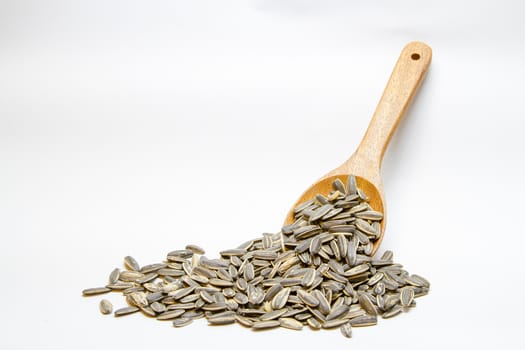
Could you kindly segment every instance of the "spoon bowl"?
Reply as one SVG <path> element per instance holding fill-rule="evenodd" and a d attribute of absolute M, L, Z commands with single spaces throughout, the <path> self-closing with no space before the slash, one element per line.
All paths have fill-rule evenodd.
<path fill-rule="evenodd" d="M 326 195 L 333 190 L 332 185 L 334 180 L 339 179 L 345 184 L 349 175 L 355 175 L 357 186 L 367 195 L 370 206 L 375 210 L 383 213 L 379 238 L 374 243 L 372 255 L 376 252 L 383 238 L 386 225 L 386 211 L 383 187 L 381 177 L 381 163 L 388 144 L 406 109 L 424 77 L 431 61 L 432 53 L 431 48 L 422 42 L 411 42 L 404 47 L 391 75 L 365 134 L 357 149 L 349 159 L 339 166 L 322 177 L 312 185 L 303 193 L 292 207 L 285 220 L 285 225 L 293 223 L 294 219 L 293 209 L 298 205 L 313 198 L 318 194 Z"/>

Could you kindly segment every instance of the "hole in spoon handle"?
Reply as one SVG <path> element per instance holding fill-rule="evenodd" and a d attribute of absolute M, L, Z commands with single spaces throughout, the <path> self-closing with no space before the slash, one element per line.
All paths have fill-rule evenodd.
<path fill-rule="evenodd" d="M 405 46 L 401 53 L 374 113 L 372 119 L 355 155 L 357 158 L 355 161 L 363 162 L 374 171 L 379 171 L 381 163 L 384 153 L 393 134 L 402 118 L 406 109 L 424 77 L 431 61 L 432 52 L 430 47 L 421 42 L 411 42 Z"/>

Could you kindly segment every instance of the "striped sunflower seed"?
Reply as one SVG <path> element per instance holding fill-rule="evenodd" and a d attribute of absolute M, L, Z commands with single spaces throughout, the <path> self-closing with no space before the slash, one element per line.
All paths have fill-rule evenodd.
<path fill-rule="evenodd" d="M 277 293 L 279 293 L 283 288 L 284 287 L 280 284 L 275 284 L 268 290 L 265 296 L 265 301 L 269 301 L 273 299 Z"/>
<path fill-rule="evenodd" d="M 403 287 L 401 290 L 400 297 L 400 301 L 401 305 L 405 307 L 410 306 L 414 299 L 414 289 L 411 287 Z"/>
<path fill-rule="evenodd" d="M 341 326 L 340 330 L 343 336 L 347 338 L 351 338 L 352 336 L 352 327 L 350 323 L 348 322 Z"/>
<path fill-rule="evenodd" d="M 378 314 L 377 308 L 376 307 L 368 296 L 367 294 L 361 294 L 359 297 L 359 303 L 364 310 L 369 314 L 375 316 Z"/>
<path fill-rule="evenodd" d="M 179 317 L 185 313 L 185 310 L 179 309 L 178 310 L 168 311 L 164 312 L 160 314 L 155 318 L 158 320 L 171 320 L 176 318 Z"/>
<path fill-rule="evenodd" d="M 103 299 L 102 299 L 99 304 L 99 309 L 101 313 L 105 315 L 107 314 L 111 314 L 113 310 L 113 306 L 111 302 L 109 300 Z"/>
<path fill-rule="evenodd" d="M 253 320 L 252 322 L 249 318 L 236 314 L 235 313 L 234 317 L 237 322 L 238 323 L 246 327 L 251 327 L 253 324 Z"/>
<path fill-rule="evenodd" d="M 313 330 L 318 330 L 322 328 L 322 325 L 316 318 L 312 317 L 310 319 L 309 317 L 306 321 L 309 327 Z"/>
<path fill-rule="evenodd" d="M 158 270 L 167 266 L 167 264 L 163 263 L 155 263 L 157 264 L 152 264 L 146 265 L 140 268 L 140 272 L 144 274 L 146 274 L 157 271 Z"/>
<path fill-rule="evenodd" d="M 259 319 L 262 321 L 277 319 L 285 314 L 289 310 L 285 309 L 278 309 L 280 310 L 276 310 L 269 312 L 268 312 L 260 316 Z"/>
<path fill-rule="evenodd" d="M 192 323 L 193 321 L 191 318 L 181 317 L 180 318 L 173 320 L 172 323 L 173 326 L 178 328 L 186 326 Z"/>
<path fill-rule="evenodd" d="M 377 324 L 377 316 L 369 315 L 364 315 L 357 317 L 353 318 L 348 322 L 354 327 L 363 327 L 375 325 Z"/>
<path fill-rule="evenodd" d="M 357 194 L 357 186 L 356 179 L 354 175 L 349 175 L 347 179 L 346 186 L 348 196 L 349 195 Z"/>
<path fill-rule="evenodd" d="M 107 293 L 113 290 L 107 287 L 98 287 L 96 288 L 92 288 L 84 289 L 81 293 L 85 296 L 89 296 Z"/>
<path fill-rule="evenodd" d="M 303 327 L 303 323 L 293 318 L 280 318 L 279 321 L 281 327 L 293 330 L 301 330 Z"/>
<path fill-rule="evenodd" d="M 252 329 L 257 330 L 259 330 L 273 328 L 280 326 L 280 321 L 274 320 L 268 320 L 266 321 L 257 321 L 253 323 L 252 328 Z"/>
<path fill-rule="evenodd" d="M 150 304 L 151 309 L 157 313 L 162 313 L 166 311 L 166 306 L 163 304 L 158 302 L 154 302 Z"/>
<path fill-rule="evenodd" d="M 311 294 L 307 292 L 302 290 L 298 290 L 297 293 L 297 295 L 303 302 L 305 304 L 312 307 L 317 307 L 319 304 L 319 300 Z"/>
<path fill-rule="evenodd" d="M 205 250 L 199 246 L 198 245 L 190 244 L 188 245 L 186 245 L 185 250 L 191 251 L 194 254 L 203 255 L 205 254 Z"/>
<path fill-rule="evenodd" d="M 118 317 L 134 313 L 139 311 L 140 310 L 139 308 L 134 306 L 129 306 L 131 307 L 126 307 L 118 309 L 114 311 L 114 316 Z"/>
<path fill-rule="evenodd" d="M 186 249 L 182 250 L 176 250 L 172 251 L 167 254 L 168 256 L 177 257 L 185 259 L 191 258 L 193 254 L 194 253 L 190 250 Z"/>
<path fill-rule="evenodd" d="M 131 256 L 126 256 L 124 259 L 124 263 L 127 269 L 134 271 L 139 271 L 140 269 L 140 267 L 136 260 Z"/>
<path fill-rule="evenodd" d="M 348 323 L 348 320 L 344 319 L 331 319 L 333 320 L 328 320 L 323 323 L 322 326 L 323 328 L 328 329 L 339 327 L 343 325 L 344 324 Z"/>
<path fill-rule="evenodd" d="M 108 280 L 109 284 L 112 284 L 117 283 L 118 279 L 119 281 L 120 270 L 119 268 L 115 268 L 110 274 Z"/>
<path fill-rule="evenodd" d="M 330 313 L 326 316 L 326 319 L 327 321 L 341 317 L 343 315 L 348 312 L 349 308 L 349 306 L 343 304 L 336 307 L 332 307 L 332 309 Z"/>
<path fill-rule="evenodd" d="M 277 293 L 274 297 L 271 302 L 271 305 L 274 310 L 278 309 L 282 309 L 286 304 L 288 300 L 288 298 L 290 294 L 290 288 L 283 288 L 282 290 Z"/>
<path fill-rule="evenodd" d="M 318 309 L 325 315 L 326 315 L 330 313 L 330 305 L 324 294 L 318 290 L 313 290 L 312 294 L 319 302 Z"/>
<path fill-rule="evenodd" d="M 209 324 L 214 325 L 220 325 L 231 324 L 235 322 L 236 318 L 236 313 L 232 311 L 226 311 L 207 317 Z"/>
<path fill-rule="evenodd" d="M 383 313 L 382 316 L 385 319 L 390 318 L 396 316 L 402 312 L 403 310 L 404 309 L 400 306 L 398 305 L 394 305 L 390 310 Z"/>

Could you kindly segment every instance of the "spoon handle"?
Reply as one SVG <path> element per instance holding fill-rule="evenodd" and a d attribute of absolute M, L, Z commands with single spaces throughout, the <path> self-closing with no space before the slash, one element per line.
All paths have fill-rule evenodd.
<path fill-rule="evenodd" d="M 384 154 L 389 142 L 401 119 L 408 105 L 418 88 L 430 64 L 432 53 L 431 48 L 422 42 L 411 42 L 404 47 L 396 64 L 366 132 L 358 148 L 355 153 L 356 160 L 376 171 L 379 172 Z"/>

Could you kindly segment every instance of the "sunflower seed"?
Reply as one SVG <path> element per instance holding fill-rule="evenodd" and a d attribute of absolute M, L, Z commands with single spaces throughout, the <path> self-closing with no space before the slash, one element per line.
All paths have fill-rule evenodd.
<path fill-rule="evenodd" d="M 362 203 L 353 207 L 348 210 L 348 214 L 353 215 L 351 214 L 355 215 L 357 213 L 368 210 L 370 208 L 368 204 L 366 203 Z"/>
<path fill-rule="evenodd" d="M 319 304 L 319 300 L 308 292 L 302 290 L 298 290 L 297 293 L 297 295 L 304 303 L 305 304 L 312 307 L 317 307 Z"/>
<path fill-rule="evenodd" d="M 89 296 L 107 293 L 111 291 L 112 289 L 105 287 L 99 287 L 95 288 L 91 288 L 85 289 L 81 293 L 85 296 Z"/>
<path fill-rule="evenodd" d="M 410 275 L 410 280 L 414 283 L 419 287 L 424 287 L 429 288 L 430 286 L 430 282 L 424 278 L 418 275 L 414 274 Z"/>
<path fill-rule="evenodd" d="M 179 277 L 184 275 L 184 271 L 171 269 L 167 268 L 162 268 L 158 270 L 155 272 L 159 275 L 166 276 Z"/>
<path fill-rule="evenodd" d="M 137 312 L 140 310 L 139 308 L 134 306 L 129 306 L 131 307 L 126 307 L 115 310 L 114 315 L 114 316 L 118 317 L 126 315 Z"/>
<path fill-rule="evenodd" d="M 377 316 L 367 315 L 357 317 L 353 318 L 348 322 L 354 327 L 363 327 L 375 325 L 377 324 Z"/>
<path fill-rule="evenodd" d="M 293 211 L 295 212 L 293 213 L 298 213 L 302 211 L 314 203 L 314 201 L 312 200 L 308 200 L 295 207 Z"/>
<path fill-rule="evenodd" d="M 362 219 L 358 218 L 355 222 L 356 226 L 359 231 L 356 231 L 356 233 L 360 231 L 368 235 L 374 236 L 378 235 L 378 231 L 377 233 L 375 230 L 369 223 Z M 360 213 L 356 214 L 357 215 Z"/>
<path fill-rule="evenodd" d="M 205 254 L 205 250 L 199 246 L 198 245 L 190 244 L 188 245 L 186 245 L 185 250 L 191 251 L 194 254 L 203 255 Z"/>
<path fill-rule="evenodd" d="M 403 287 L 401 290 L 400 297 L 400 301 L 401 305 L 405 307 L 409 306 L 412 302 L 414 298 L 414 289 L 411 287 Z"/>
<path fill-rule="evenodd" d="M 284 315 L 289 310 L 285 309 L 281 309 L 269 312 L 268 312 L 260 316 L 259 319 L 262 321 L 271 320 L 276 319 Z"/>
<path fill-rule="evenodd" d="M 119 275 L 119 280 L 125 282 L 133 282 L 136 280 L 144 277 L 144 274 L 141 273 L 136 271 L 129 271 L 125 270 L 127 271 L 122 271 Z"/>
<path fill-rule="evenodd" d="M 147 302 L 146 294 L 142 292 L 137 292 L 129 294 L 126 298 L 126 299 L 130 305 L 136 306 L 139 307 L 144 307 L 148 305 L 148 300 Z"/>
<path fill-rule="evenodd" d="M 256 288 L 255 287 L 252 293 L 248 292 L 248 298 L 249 302 L 255 305 L 261 304 L 264 300 L 265 295 L 260 289 Z"/>
<path fill-rule="evenodd" d="M 227 281 L 233 282 L 233 278 L 226 269 L 218 269 L 217 272 L 217 278 Z"/>
<path fill-rule="evenodd" d="M 244 255 L 245 253 L 246 255 L 246 249 L 228 249 L 230 250 L 225 250 L 220 252 L 219 254 L 224 257 L 228 257 L 235 256 L 239 257 Z"/>
<path fill-rule="evenodd" d="M 209 283 L 214 286 L 221 287 L 229 287 L 233 286 L 233 282 L 224 280 L 217 278 L 211 278 L 210 280 L 209 278 Z"/>
<path fill-rule="evenodd" d="M 365 211 L 364 211 L 356 213 L 355 216 L 358 218 L 368 220 L 382 220 L 383 218 L 383 214 L 377 211 L 369 210 Z"/>
<path fill-rule="evenodd" d="M 368 201 L 369 199 L 365 193 L 359 188 L 357 189 L 357 193 L 360 199 L 364 201 Z"/>
<path fill-rule="evenodd" d="M 351 338 L 352 336 L 352 327 L 350 323 L 348 322 L 344 324 L 340 327 L 340 330 L 343 336 L 347 338 Z"/>
<path fill-rule="evenodd" d="M 236 319 L 235 316 L 235 312 L 231 311 L 226 311 L 207 317 L 209 324 L 216 325 L 222 325 L 234 323 Z"/>
<path fill-rule="evenodd" d="M 102 299 L 99 304 L 99 309 L 101 313 L 105 315 L 107 314 L 111 314 L 113 309 L 113 306 L 111 302 L 105 299 Z"/>
<path fill-rule="evenodd" d="M 185 259 L 191 258 L 193 254 L 194 253 L 190 250 L 186 249 L 182 250 L 176 250 L 172 251 L 167 254 L 168 256 L 177 257 Z"/>
<path fill-rule="evenodd" d="M 313 292 L 312 290 L 312 294 L 319 302 L 318 309 L 325 315 L 326 315 L 330 313 L 330 305 L 326 298 L 324 294 L 318 290 L 314 290 Z"/>
<path fill-rule="evenodd" d="M 156 317 L 156 313 L 151 309 L 152 308 L 147 306 L 145 307 L 141 307 L 140 310 L 143 314 L 149 317 Z"/>
<path fill-rule="evenodd" d="M 175 318 L 179 317 L 185 313 L 185 310 L 181 309 L 176 309 L 178 310 L 168 311 L 167 311 L 158 315 L 156 318 L 158 320 L 171 320 Z"/>
<path fill-rule="evenodd" d="M 280 284 L 275 284 L 268 290 L 265 296 L 265 301 L 269 301 L 273 299 L 277 293 L 279 293 L 283 288 L 284 287 Z"/>
<path fill-rule="evenodd" d="M 377 308 L 376 307 L 368 296 L 367 294 L 361 294 L 359 297 L 359 303 L 364 310 L 369 314 L 374 316 L 378 314 Z"/>
<path fill-rule="evenodd" d="M 348 242 L 346 250 L 347 251 L 346 258 L 346 262 L 347 262 L 349 266 L 355 266 L 357 262 L 357 245 L 354 239 L 350 239 L 352 240 L 348 240 Z"/>
<path fill-rule="evenodd" d="M 270 260 L 274 260 L 276 259 L 278 255 L 276 252 L 270 251 L 260 250 L 262 251 L 255 251 L 253 256 L 255 259 Z"/>
<path fill-rule="evenodd" d="M 235 286 L 235 287 L 241 291 L 246 291 L 247 289 L 248 284 L 244 278 L 240 278 L 236 281 Z"/>
<path fill-rule="evenodd" d="M 317 330 L 321 329 L 322 325 L 316 318 L 312 317 L 310 319 L 309 317 L 306 321 L 309 327 L 313 330 Z"/>
<path fill-rule="evenodd" d="M 349 277 L 361 274 L 369 270 L 369 265 L 367 264 L 360 264 L 344 272 L 343 276 Z"/>
<path fill-rule="evenodd" d="M 166 311 L 166 306 L 164 304 L 157 302 L 153 302 L 155 303 L 150 304 L 151 309 L 157 313 L 162 313 Z"/>
<path fill-rule="evenodd" d="M 140 272 L 146 275 L 147 274 L 151 272 L 154 272 L 162 268 L 168 267 L 167 266 L 167 264 L 163 263 L 155 263 L 157 264 L 152 264 L 146 265 L 141 268 L 140 267 Z"/>
<path fill-rule="evenodd" d="M 226 300 L 223 294 L 218 292 L 214 294 L 213 295 L 214 302 L 219 303 L 225 303 L 225 299 Z"/>
<path fill-rule="evenodd" d="M 312 237 L 320 233 L 321 232 L 321 228 L 317 225 L 307 225 L 309 226 L 304 226 L 294 230 L 294 237 L 297 239 L 304 239 Z"/>
<path fill-rule="evenodd" d="M 194 302 L 200 298 L 201 297 L 197 294 L 190 294 L 180 299 L 179 302 L 184 303 L 190 303 Z"/>
<path fill-rule="evenodd" d="M 280 317 L 279 322 L 281 327 L 293 330 L 301 330 L 303 327 L 303 323 L 293 318 L 283 318 L 285 317 L 281 318 Z"/>
<path fill-rule="evenodd" d="M 175 327 L 183 327 L 188 325 L 194 321 L 190 318 L 182 317 L 179 318 L 172 321 L 172 325 Z"/>
<path fill-rule="evenodd" d="M 384 276 L 385 275 L 381 272 L 379 272 L 377 273 L 371 277 L 367 283 L 370 286 L 372 286 L 379 282 Z"/>
<path fill-rule="evenodd" d="M 346 319 L 352 319 L 367 315 L 366 311 L 360 308 L 360 307 L 357 309 L 352 309 L 352 307 L 350 307 L 350 309 L 348 313 L 343 317 Z M 360 306 L 355 304 L 351 306 Z"/>
<path fill-rule="evenodd" d="M 222 292 L 224 296 L 228 298 L 232 298 L 234 297 L 236 293 L 234 289 L 232 288 L 224 288 Z"/>
<path fill-rule="evenodd" d="M 329 211 L 333 209 L 333 205 L 329 204 L 325 204 L 319 208 L 315 210 L 310 218 L 310 221 L 313 222 L 318 220 L 328 213 Z"/>
<path fill-rule="evenodd" d="M 258 321 L 253 323 L 252 328 L 256 330 L 274 328 L 280 326 L 280 322 L 276 320 L 268 320 L 266 321 Z"/>
<path fill-rule="evenodd" d="M 254 269 L 254 267 L 252 263 L 247 263 L 244 268 L 244 278 L 248 281 L 252 280 L 255 276 Z"/>
<path fill-rule="evenodd" d="M 168 293 L 168 295 L 173 297 L 176 300 L 180 299 L 192 293 L 195 289 L 195 287 L 187 287 L 185 288 L 179 289 L 172 292 Z"/>
<path fill-rule="evenodd" d="M 230 263 L 226 260 L 222 259 L 208 259 L 202 260 L 202 257 L 200 263 L 204 267 L 215 270 L 220 269 L 228 268 L 229 264 Z"/>
<path fill-rule="evenodd" d="M 272 309 L 274 309 L 274 310 L 283 308 L 288 300 L 288 298 L 290 294 L 290 288 L 283 288 L 282 290 L 277 293 L 274 297 L 271 302 Z"/>
<path fill-rule="evenodd" d="M 318 254 L 321 248 L 321 236 L 316 236 L 310 241 L 309 250 L 311 254 Z"/>
<path fill-rule="evenodd" d="M 135 281 L 136 283 L 141 284 L 147 283 L 151 281 L 152 281 L 158 277 L 158 274 L 152 272 L 145 275 L 143 277 L 136 280 Z"/>
<path fill-rule="evenodd" d="M 126 256 L 124 259 L 124 263 L 127 269 L 134 271 L 139 271 L 140 269 L 140 267 L 136 260 L 131 256 Z"/>
<path fill-rule="evenodd" d="M 326 316 L 326 319 L 327 321 L 338 318 L 344 314 L 348 312 L 349 308 L 348 306 L 343 304 L 344 305 L 340 305 L 337 307 L 332 307 L 332 309 L 330 313 Z"/>
<path fill-rule="evenodd" d="M 354 175 L 349 175 L 347 179 L 346 186 L 348 196 L 349 195 L 357 194 L 357 188 L 356 179 Z"/>
<path fill-rule="evenodd" d="M 394 305 L 390 310 L 383 313 L 382 316 L 385 319 L 393 317 L 401 313 L 403 309 L 401 306 L 397 305 Z"/>
<path fill-rule="evenodd" d="M 322 220 L 328 220 L 333 217 L 337 215 L 343 211 L 343 208 L 332 208 L 329 212 L 322 217 Z"/>
<path fill-rule="evenodd" d="M 253 324 L 253 320 L 252 322 L 249 318 L 236 314 L 235 313 L 234 317 L 237 322 L 238 323 L 246 327 L 251 327 Z"/>
<path fill-rule="evenodd" d="M 333 319 L 331 320 L 325 321 L 322 325 L 323 328 L 325 329 L 329 329 L 339 327 L 344 324 L 348 323 L 348 320 L 344 319 Z"/>
<path fill-rule="evenodd" d="M 302 278 L 284 278 L 286 279 L 282 279 L 280 283 L 283 287 L 288 287 L 300 285 L 302 282 Z"/>
<path fill-rule="evenodd" d="M 108 280 L 109 284 L 112 284 L 117 283 L 118 279 L 119 281 L 120 270 L 119 268 L 115 268 L 110 274 Z"/>

